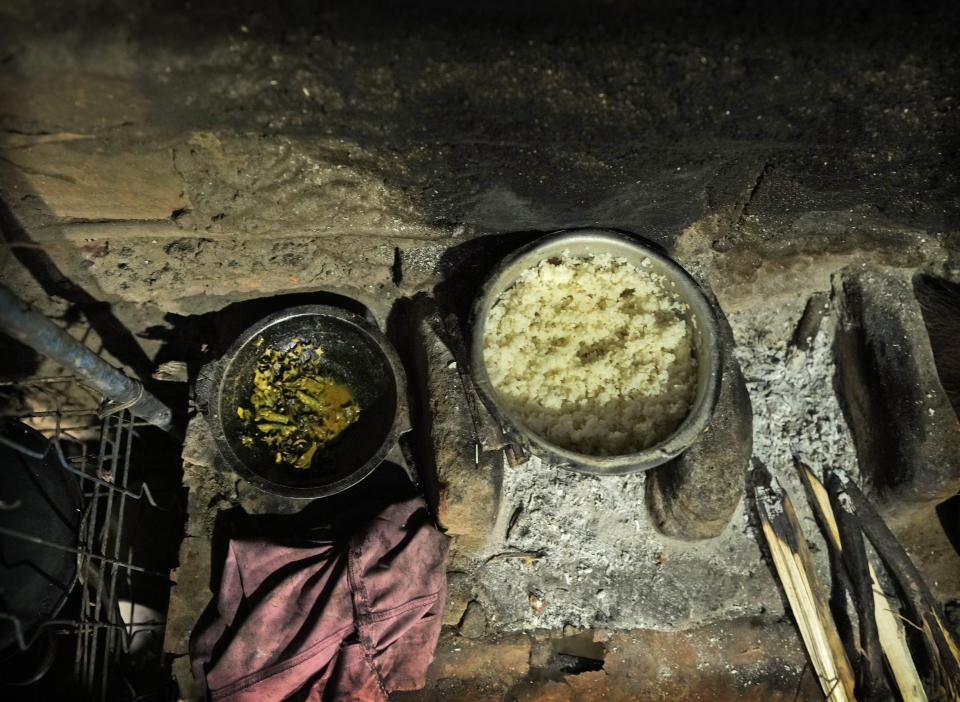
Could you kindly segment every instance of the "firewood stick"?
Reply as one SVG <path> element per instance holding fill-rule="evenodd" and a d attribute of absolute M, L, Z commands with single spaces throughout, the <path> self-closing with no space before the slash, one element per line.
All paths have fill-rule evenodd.
<path fill-rule="evenodd" d="M 789 602 L 813 667 L 828 702 L 851 702 L 855 700 L 853 675 L 828 606 L 825 590 L 816 572 L 808 547 L 788 496 L 781 491 L 775 480 L 771 479 L 771 487 L 756 486 L 755 490 L 756 502 L 761 519 L 763 532 L 778 574 Z"/>
<path fill-rule="evenodd" d="M 868 557 L 868 563 L 873 584 L 874 609 L 880 643 L 898 689 L 904 702 L 927 702 L 927 695 L 917 671 L 916 665 L 906 640 L 906 633 L 899 614 L 899 602 L 894 598 L 889 597 L 880 586 L 874 563 Z"/>
<path fill-rule="evenodd" d="M 892 575 L 899 583 L 910 605 L 917 614 L 925 634 L 936 650 L 932 657 L 935 673 L 938 669 L 943 674 L 940 683 L 948 694 L 955 698 L 960 697 L 960 656 L 955 642 L 949 631 L 943 623 L 934 599 L 922 577 L 904 550 L 875 509 L 856 484 L 845 475 L 838 471 L 833 473 L 836 491 L 848 495 L 859 518 L 861 527 Z M 834 485 L 828 483 L 828 487 L 834 490 Z"/>
<path fill-rule="evenodd" d="M 902 699 L 906 702 L 924 702 L 928 699 L 906 640 L 906 633 L 899 615 L 899 604 L 896 599 L 888 597 L 881 587 L 873 561 L 868 557 L 867 562 L 872 588 L 873 608 L 880 645 Z M 809 467 L 796 460 L 796 464 L 812 508 L 830 547 L 840 553 L 843 548 L 840 538 L 840 533 L 827 490 Z"/>
<path fill-rule="evenodd" d="M 847 612 L 847 594 L 854 598 L 854 586 L 846 571 L 843 559 L 838 526 L 829 503 L 829 498 L 823 485 L 806 465 L 794 456 L 794 464 L 800 476 L 805 493 L 819 527 L 824 536 L 830 557 L 831 567 L 831 595 L 830 604 L 841 638 L 845 643 L 848 656 L 851 660 L 859 654 L 859 642 L 854 639 L 850 618 Z"/>
<path fill-rule="evenodd" d="M 831 493 L 831 501 L 843 546 L 841 551 L 846 570 L 854 586 L 854 596 L 858 607 L 861 653 L 861 665 L 858 671 L 858 691 L 867 700 L 890 699 L 891 694 L 885 680 L 876 616 L 873 586 L 863 536 L 855 515 L 849 510 L 849 501 Z"/>

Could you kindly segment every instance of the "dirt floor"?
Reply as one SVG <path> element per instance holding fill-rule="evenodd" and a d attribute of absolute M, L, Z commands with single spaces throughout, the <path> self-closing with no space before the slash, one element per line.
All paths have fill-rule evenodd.
<path fill-rule="evenodd" d="M 942 603 L 960 600 L 960 560 L 954 547 L 960 467 L 929 445 L 960 446 L 960 432 L 911 289 L 896 300 L 863 294 L 864 304 L 916 321 L 916 326 L 852 325 L 853 282 L 923 274 L 956 281 L 960 275 L 960 67 L 957 7 L 874 2 L 657 4 L 640 1 L 331 3 L 179 2 L 7 0 L 0 7 L 0 227 L 8 244 L 0 254 L 0 277 L 22 297 L 58 320 L 82 310 L 107 358 L 147 380 L 164 360 L 186 361 L 191 379 L 263 311 L 310 300 L 318 292 L 350 296 L 368 308 L 398 346 L 422 405 L 412 401 L 413 436 L 397 459 L 425 471 L 422 480 L 454 542 L 446 624 L 426 690 L 401 699 L 813 699 L 817 692 L 779 590 L 763 558 L 743 480 L 752 454 L 799 495 L 791 457 L 845 468 L 874 488 Z M 457 366 L 463 355 L 420 329 L 414 297 L 428 298 L 462 318 L 484 275 L 501 256 L 543 233 L 578 226 L 630 231 L 666 249 L 715 297 L 737 345 L 729 375 L 744 396 L 730 400 L 715 444 L 681 467 L 687 476 L 723 464 L 682 513 L 704 528 L 679 535 L 655 515 L 653 477 L 588 477 L 534 461 L 512 467 L 495 445 L 478 448 Z M 184 470 L 192 501 L 188 535 L 212 530 L 218 513 L 249 502 L 248 487 L 218 469 L 186 392 L 148 379 L 152 388 L 181 399 L 181 420 L 191 414 Z M 841 346 L 848 333 L 857 338 L 869 387 L 885 388 L 886 348 L 915 348 L 916 367 L 889 370 L 917 408 L 916 418 L 876 428 L 850 410 L 857 390 Z M 183 677 L 188 630 L 208 599 L 209 545 L 200 537 L 174 577 L 182 591 L 168 627 L 168 647 Z M 873 477 L 869 432 L 895 434 L 907 447 L 898 458 L 922 477 L 889 484 Z M 945 477 L 899 512 L 896 503 L 940 464 Z M 821 545 L 812 517 L 800 508 L 812 544 Z M 867 394 L 879 408 L 895 398 Z"/>

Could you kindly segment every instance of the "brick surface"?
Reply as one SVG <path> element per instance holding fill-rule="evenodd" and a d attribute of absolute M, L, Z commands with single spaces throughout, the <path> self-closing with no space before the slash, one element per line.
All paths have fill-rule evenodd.
<path fill-rule="evenodd" d="M 660 532 L 677 539 L 692 540 L 716 537 L 725 529 L 742 498 L 745 475 L 752 451 L 752 408 L 742 373 L 733 352 L 734 342 L 731 329 L 719 306 L 715 303 L 718 320 L 718 337 L 722 352 L 721 384 L 711 420 L 699 440 L 676 459 L 649 471 L 646 485 L 645 502 L 652 522 Z"/>
<path fill-rule="evenodd" d="M 167 220 L 177 210 L 191 206 L 184 194 L 183 182 L 174 169 L 170 150 L 166 148 L 125 149 L 121 152 L 105 150 L 99 141 L 76 140 L 37 144 L 24 148 L 4 150 L 1 154 L 0 189 L 33 198 L 21 207 L 35 207 L 52 216 L 67 219 L 120 220 Z"/>
<path fill-rule="evenodd" d="M 485 679 L 490 680 L 509 680 L 522 677 L 529 671 L 530 641 L 522 634 L 494 636 L 486 639 L 474 641 L 449 632 L 444 632 L 436 651 L 434 662 L 430 669 L 429 676 L 431 680 L 441 680 L 447 678 L 457 678 L 463 680 Z"/>
<path fill-rule="evenodd" d="M 453 567 L 469 569 L 482 556 L 499 508 L 500 467 L 503 455 L 498 451 L 478 451 L 478 435 L 457 363 L 463 359 L 456 359 L 438 333 L 437 311 L 431 299 L 422 298 L 411 307 L 409 324 L 417 331 L 411 342 L 424 350 L 415 360 L 417 380 L 422 389 L 422 413 L 429 432 L 429 451 L 424 455 L 423 468 L 429 491 L 435 494 L 438 519 L 452 539 L 450 559 Z"/>
<path fill-rule="evenodd" d="M 885 504 L 887 515 L 894 518 L 899 510 L 910 505 L 936 504 L 956 494 L 960 486 L 960 422 L 941 384 L 920 306 L 914 292 L 914 273 L 908 270 L 858 266 L 843 271 L 835 280 L 834 293 L 840 304 L 841 315 L 836 344 L 840 391 L 857 449 L 866 488 Z"/>
<path fill-rule="evenodd" d="M 59 70 L 38 73 L 26 76 L 5 72 L 0 78 L 0 104 L 15 112 L 18 119 L 34 127 L 31 131 L 73 131 L 86 133 L 127 124 L 142 123 L 151 104 L 135 81 L 128 78 L 81 70 Z"/>
<path fill-rule="evenodd" d="M 607 650 L 601 669 L 576 672 L 566 669 L 572 659 L 551 657 L 550 648 L 564 650 L 561 632 L 541 632 L 487 637 L 472 642 L 444 628 L 425 690 L 397 694 L 396 699 L 411 702 L 454 700 L 469 702 L 492 699 L 531 702 L 572 702 L 656 700 L 702 700 L 706 702 L 765 701 L 786 702 L 821 698 L 822 694 L 807 667 L 803 647 L 791 621 L 741 619 L 682 632 L 663 632 L 647 630 L 592 632 L 594 640 L 602 641 Z"/>

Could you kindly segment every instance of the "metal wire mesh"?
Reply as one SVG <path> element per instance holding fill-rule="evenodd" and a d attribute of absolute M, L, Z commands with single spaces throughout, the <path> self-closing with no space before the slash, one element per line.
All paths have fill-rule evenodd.
<path fill-rule="evenodd" d="M 16 418 L 45 436 L 46 445 L 41 451 L 0 436 L 1 442 L 30 457 L 41 459 L 53 452 L 56 465 L 79 480 L 83 497 L 82 515 L 75 545 L 67 546 L 2 526 L 3 536 L 27 541 L 39 547 L 75 552 L 77 566 L 73 580 L 65 591 L 57 618 L 43 623 L 29 631 L 15 615 L 0 612 L 0 617 L 13 625 L 19 650 L 27 650 L 41 638 L 52 634 L 69 640 L 73 645 L 73 683 L 90 699 L 114 699 L 118 685 L 123 686 L 127 681 L 117 679 L 118 663 L 136 642 L 137 637 L 163 629 L 163 621 L 137 616 L 132 575 L 158 578 L 166 585 L 170 573 L 150 570 L 137 565 L 129 539 L 124 539 L 128 502 L 141 501 L 157 506 L 145 480 L 131 489 L 133 449 L 139 424 L 126 410 L 101 416 L 102 398 L 74 378 L 58 376 L 0 383 L 0 417 Z M 137 691 L 128 689 L 131 699 Z"/>

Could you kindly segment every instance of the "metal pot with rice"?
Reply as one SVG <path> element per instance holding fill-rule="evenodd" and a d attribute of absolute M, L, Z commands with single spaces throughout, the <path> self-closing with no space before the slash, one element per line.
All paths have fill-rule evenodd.
<path fill-rule="evenodd" d="M 715 312 L 702 290 L 687 272 L 665 255 L 625 234 L 600 230 L 581 230 L 548 235 L 520 249 L 501 263 L 487 281 L 475 303 L 472 316 L 471 373 L 481 397 L 512 438 L 538 457 L 577 470 L 602 474 L 618 474 L 648 470 L 675 457 L 693 444 L 706 428 L 719 391 L 720 357 Z"/>

